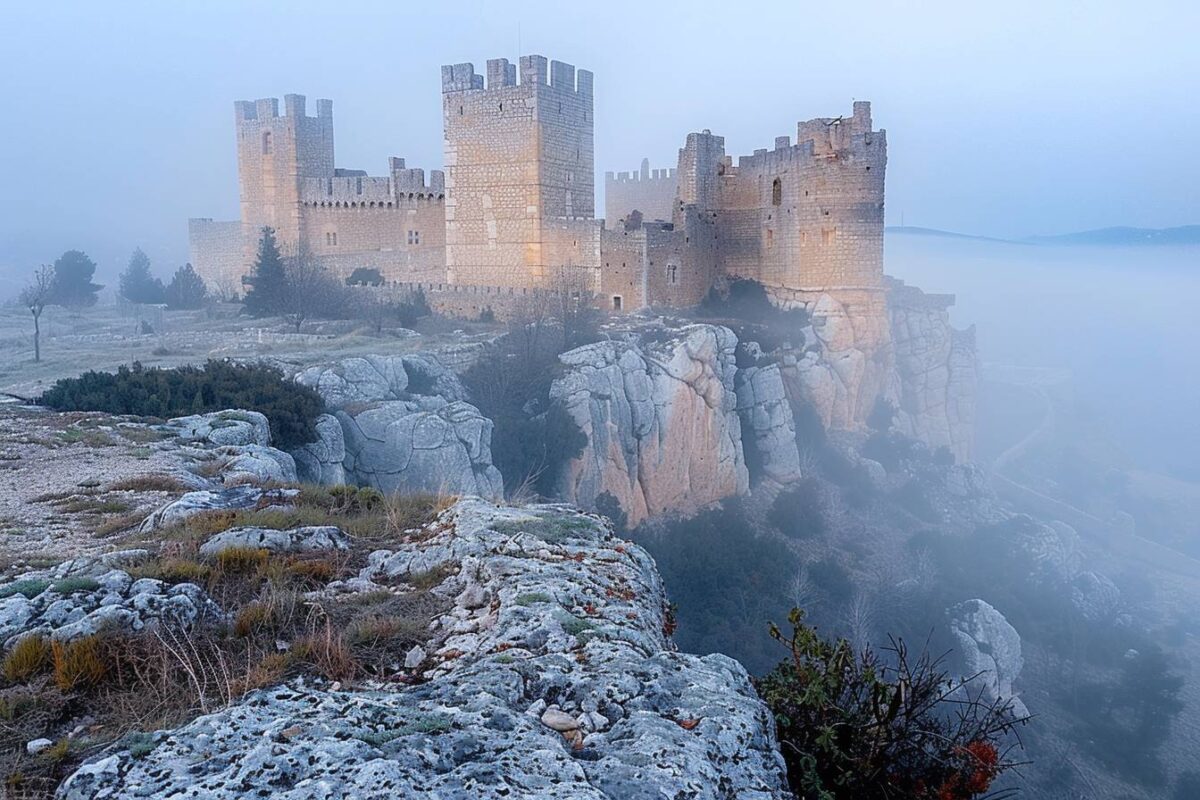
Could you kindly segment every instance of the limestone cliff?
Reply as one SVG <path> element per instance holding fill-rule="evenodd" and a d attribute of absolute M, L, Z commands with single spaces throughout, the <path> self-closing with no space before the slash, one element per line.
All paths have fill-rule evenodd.
<path fill-rule="evenodd" d="M 559 357 L 567 372 L 552 385 L 550 401 L 561 404 L 589 441 L 583 453 L 568 464 L 558 479 L 557 497 L 586 508 L 595 508 L 597 499 L 607 493 L 621 506 L 631 526 L 651 516 L 695 508 L 747 490 L 748 483 L 734 386 L 736 337 L 727 328 L 711 325 L 689 325 L 677 330 L 637 335 L 625 341 L 603 341 L 572 350 Z"/>
<path fill-rule="evenodd" d="M 298 798 L 570 798 L 574 800 L 680 797 L 704 799 L 783 800 L 789 796 L 771 718 L 739 663 L 722 655 L 696 656 L 677 652 L 666 635 L 666 600 L 655 564 L 643 549 L 614 537 L 605 522 L 562 506 L 498 507 L 477 497 L 458 502 L 410 543 L 374 552 L 356 577 L 324 591 L 377 593 L 413 574 L 445 574 L 432 592 L 444 601 L 425 648 L 409 654 L 416 685 L 383 684 L 350 687 L 297 680 L 247 695 L 228 707 L 174 730 L 160 731 L 100 753 L 70 776 L 58 790 L 60 800 L 96 800 L 113 797 Z"/>
<path fill-rule="evenodd" d="M 898 407 L 897 425 L 902 432 L 935 448 L 946 446 L 960 462 L 970 460 L 974 453 L 975 412 L 978 372 L 974 328 L 955 330 L 949 323 L 948 309 L 953 302 L 953 296 L 928 294 L 893 280 L 888 302 L 896 369 L 889 394 Z"/>
<path fill-rule="evenodd" d="M 830 292 L 802 302 L 777 298 L 784 306 L 801 306 L 810 314 L 811 326 L 805 330 L 803 347 L 787 349 L 779 355 L 781 371 L 790 398 L 810 403 L 827 429 L 862 430 L 878 398 L 888 399 L 899 409 L 896 424 L 900 431 L 935 448 L 946 446 L 961 462 L 973 458 L 977 371 L 974 328 L 962 331 L 951 328 L 948 311 L 954 297 L 928 294 L 890 278 L 888 293 Z"/>

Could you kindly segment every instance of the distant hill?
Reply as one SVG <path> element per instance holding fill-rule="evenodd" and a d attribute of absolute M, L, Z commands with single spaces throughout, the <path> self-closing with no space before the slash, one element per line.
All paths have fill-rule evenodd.
<path fill-rule="evenodd" d="M 889 226 L 885 228 L 885 233 L 891 233 L 959 239 L 1006 243 L 1011 244 L 1022 244 L 1027 243 L 1021 241 L 946 231 L 938 229 L 910 226 Z"/>
<path fill-rule="evenodd" d="M 1200 224 L 1160 229 L 1127 227 L 1111 227 L 1079 232 L 1055 235 L 1026 237 L 1021 239 L 1007 239 L 966 234 L 936 229 L 910 226 L 892 226 L 885 228 L 888 234 L 914 235 L 1027 245 L 1076 245 L 1109 246 L 1178 245 L 1200 245 Z"/>
<path fill-rule="evenodd" d="M 1163 245 L 1200 244 L 1200 225 L 1189 225 L 1161 229 L 1126 227 L 1112 227 L 1059 235 L 1030 237 L 1026 240 L 1037 244 L 1100 245 Z"/>

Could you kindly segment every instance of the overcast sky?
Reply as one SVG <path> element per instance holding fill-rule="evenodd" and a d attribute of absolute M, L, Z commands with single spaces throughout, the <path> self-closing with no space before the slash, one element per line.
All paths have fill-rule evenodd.
<path fill-rule="evenodd" d="M 133 247 L 141 245 L 164 274 L 186 259 L 186 219 L 191 216 L 238 217 L 232 101 L 294 93 L 333 98 L 338 165 L 384 175 L 389 154 L 428 169 L 442 166 L 439 65 L 470 60 L 482 74 L 486 59 L 538 52 L 596 73 L 596 170 L 630 170 L 648 155 L 654 166 L 672 166 L 686 132 L 706 128 L 725 136 L 729 153 L 742 155 L 794 131 L 797 119 L 848 114 L 853 99 L 871 99 L 876 126 L 888 130 L 887 221 L 1000 236 L 1061 232 L 1114 225 L 1162 227 L 1200 222 L 1200 40 L 1200 4 L 1193 0 L 1063 2 L 1056 0 L 881 2 L 548 2 L 219 2 L 31 2 L 7 3 L 0 35 L 0 170 L 0 278 L 9 285 L 32 266 L 72 247 L 85 249 L 101 263 L 104 278 L 120 270 Z"/>

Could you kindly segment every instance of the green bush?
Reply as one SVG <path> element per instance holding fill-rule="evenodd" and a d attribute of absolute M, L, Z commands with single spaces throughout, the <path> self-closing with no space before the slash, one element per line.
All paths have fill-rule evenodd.
<path fill-rule="evenodd" d="M 868 650 L 857 654 L 846 640 L 828 641 L 819 637 L 798 608 L 788 615 L 793 631 L 787 636 L 772 624 L 770 636 L 784 645 L 788 657 L 755 685 L 774 717 L 791 787 L 797 796 L 819 800 L 967 800 L 986 794 L 998 775 L 1013 766 L 1005 743 L 1017 722 L 1007 702 L 986 702 L 975 696 L 954 694 L 947 674 L 927 651 L 911 661 L 902 642 L 894 642 L 882 659 Z"/>
<path fill-rule="evenodd" d="M 290 449 L 316 439 L 314 423 L 323 410 L 323 401 L 315 391 L 286 379 L 279 370 L 264 364 L 241 364 L 210 359 L 203 367 L 187 366 L 172 369 L 146 368 L 135 362 L 132 367 L 121 366 L 116 373 L 89 371 L 78 377 L 60 380 L 40 397 L 40 404 L 59 411 L 101 411 L 114 414 L 167 417 L 237 408 L 261 412 L 269 419 L 274 445 L 284 449 Z"/>

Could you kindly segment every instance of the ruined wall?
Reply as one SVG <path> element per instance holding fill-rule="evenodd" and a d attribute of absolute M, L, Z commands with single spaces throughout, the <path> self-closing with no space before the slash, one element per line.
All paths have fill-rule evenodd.
<path fill-rule="evenodd" d="M 238 221 L 217 221 L 207 218 L 193 218 L 188 220 L 189 261 L 212 293 L 221 295 L 231 292 L 240 293 L 244 251 L 242 237 L 242 224 Z"/>
<path fill-rule="evenodd" d="M 618 220 L 624 220 L 635 210 L 640 212 L 647 221 L 671 221 L 678 189 L 677 168 L 650 169 L 648 159 L 643 159 L 640 170 L 632 172 L 605 172 L 605 212 L 608 223 L 615 226 Z"/>
<path fill-rule="evenodd" d="M 442 69 L 443 115 L 446 176 L 446 258 L 450 282 L 507 286 L 542 286 L 564 266 L 598 267 L 598 249 L 581 246 L 578 231 L 568 226 L 545 224 L 550 218 L 594 218 L 592 73 L 561 62 L 548 62 L 543 56 L 521 56 L 519 84 L 516 68 L 505 59 L 488 60 L 487 86 L 469 63 L 446 66 Z M 583 258 L 595 258 L 588 264 L 579 263 Z"/>
<path fill-rule="evenodd" d="M 850 118 L 824 118 L 798 123 L 797 143 L 792 146 L 789 137 L 778 137 L 772 150 L 763 149 L 738 159 L 737 167 L 726 169 L 721 177 L 719 194 L 722 259 L 726 274 L 755 278 L 768 285 L 797 290 L 881 288 L 883 272 L 883 222 L 886 143 L 884 131 L 873 131 L 869 103 L 857 102 Z"/>

